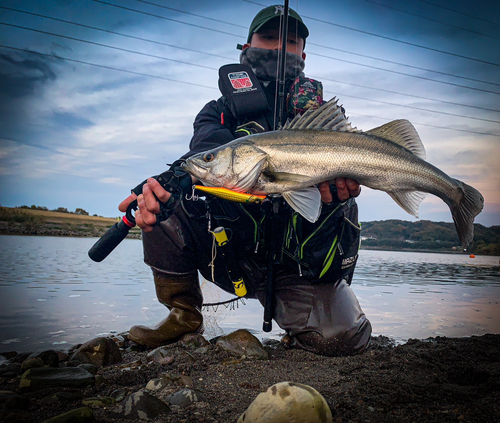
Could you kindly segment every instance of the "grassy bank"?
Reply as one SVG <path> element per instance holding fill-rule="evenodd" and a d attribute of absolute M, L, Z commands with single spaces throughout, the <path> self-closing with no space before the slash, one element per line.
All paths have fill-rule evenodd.
<path fill-rule="evenodd" d="M 119 218 L 110 218 L 98 216 L 92 216 L 69 213 L 51 211 L 27 209 L 0 207 L 0 234 L 35 235 L 60 236 L 93 237 L 101 237 L 106 231 L 106 230 L 117 222 Z M 140 230 L 137 228 L 133 228 L 128 237 L 135 238 L 140 238 Z"/>

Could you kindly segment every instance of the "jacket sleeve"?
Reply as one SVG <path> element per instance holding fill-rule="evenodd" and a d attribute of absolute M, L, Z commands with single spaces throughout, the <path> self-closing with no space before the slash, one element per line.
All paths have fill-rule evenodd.
<path fill-rule="evenodd" d="M 227 143 L 235 139 L 234 131 L 236 128 L 236 121 L 224 106 L 224 99 L 222 96 L 219 100 L 210 102 L 206 104 L 196 117 L 193 125 L 194 129 L 194 133 L 190 143 L 190 151 L 183 156 L 184 159 L 200 152 L 206 151 Z M 224 124 L 221 120 L 224 112 Z"/>

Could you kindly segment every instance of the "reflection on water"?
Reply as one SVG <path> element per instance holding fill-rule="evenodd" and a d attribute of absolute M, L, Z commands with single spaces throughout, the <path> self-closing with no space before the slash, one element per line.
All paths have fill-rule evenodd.
<path fill-rule="evenodd" d="M 0 351 L 19 350 L 39 350 L 58 347 L 63 349 L 101 334 L 124 331 L 134 324 L 152 324 L 166 316 L 166 309 L 157 301 L 150 271 L 142 261 L 142 243 L 136 240 L 125 240 L 103 263 L 93 263 L 86 254 L 96 239 L 0 236 Z M 375 334 L 383 334 L 402 340 L 440 335 L 453 336 L 466 336 L 491 332 L 500 334 L 500 292 L 499 257 L 480 256 L 472 259 L 465 255 L 389 252 L 362 250 L 352 286 L 373 326 Z M 262 308 L 256 300 L 249 300 L 234 310 L 221 306 L 204 312 L 207 338 L 241 328 L 247 328 L 260 338 L 268 337 L 279 338 L 281 331 L 274 323 L 274 331 L 268 334 L 262 332 Z M 202 288 L 207 302 L 223 301 L 232 297 L 205 281 Z"/>

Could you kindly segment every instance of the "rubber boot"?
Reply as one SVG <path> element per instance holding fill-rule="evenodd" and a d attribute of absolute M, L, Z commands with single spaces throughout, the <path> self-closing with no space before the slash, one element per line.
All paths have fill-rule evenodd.
<path fill-rule="evenodd" d="M 171 275 L 154 271 L 154 281 L 158 300 L 170 310 L 170 314 L 162 321 L 158 324 L 151 328 L 138 325 L 131 328 L 129 332 L 128 338 L 136 343 L 150 347 L 156 347 L 166 345 L 177 341 L 184 335 L 190 333 L 201 333 L 203 330 L 203 318 L 201 313 L 201 309 L 203 300 L 197 273 L 185 275 Z"/>

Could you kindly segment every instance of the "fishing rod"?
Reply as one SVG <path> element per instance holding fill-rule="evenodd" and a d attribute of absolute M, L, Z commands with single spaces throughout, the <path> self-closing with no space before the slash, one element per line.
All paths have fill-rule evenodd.
<path fill-rule="evenodd" d="M 266 228 L 269 249 L 268 254 L 268 271 L 264 306 L 263 331 L 269 333 L 272 329 L 272 320 L 274 312 L 274 294 L 275 278 L 274 265 L 277 264 L 278 251 L 278 247 L 277 237 L 280 236 L 280 230 L 282 226 L 279 218 L 280 204 L 282 200 L 280 196 L 269 196 L 270 204 L 266 211 L 268 218 L 268 224 Z M 275 107 L 274 114 L 274 130 L 281 128 L 283 118 L 285 111 L 286 53 L 288 34 L 289 0 L 284 0 L 283 12 L 280 19 L 281 25 L 281 42 L 282 40 L 281 53 L 278 68 L 278 107 Z"/>

